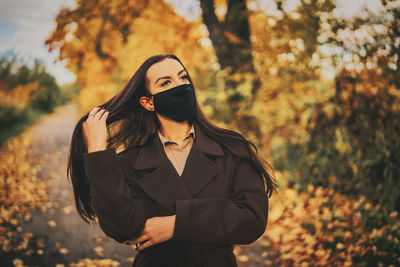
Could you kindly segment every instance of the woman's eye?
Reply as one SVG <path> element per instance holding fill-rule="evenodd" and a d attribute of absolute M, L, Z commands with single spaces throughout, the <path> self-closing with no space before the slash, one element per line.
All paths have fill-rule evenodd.
<path fill-rule="evenodd" d="M 183 79 L 185 79 L 183 78 L 188 79 L 188 75 L 184 75 L 180 78 Z"/>
<path fill-rule="evenodd" d="M 160 85 L 163 86 L 168 85 L 166 84 L 170 81 L 168 80 L 164 82 Z"/>

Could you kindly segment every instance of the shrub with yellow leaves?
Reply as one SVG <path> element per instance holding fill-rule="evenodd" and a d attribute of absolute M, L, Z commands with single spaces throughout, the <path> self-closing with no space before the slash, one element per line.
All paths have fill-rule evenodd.
<path fill-rule="evenodd" d="M 352 199 L 331 189 L 309 185 L 307 191 L 299 192 L 297 187 L 290 187 L 286 184 L 282 184 L 280 193 L 271 198 L 268 226 L 264 236 L 271 242 L 271 246 L 276 256 L 276 263 L 286 266 L 363 266 L 368 263 L 376 267 L 380 263 L 386 265 L 399 265 L 400 249 L 400 225 L 398 212 L 391 212 L 381 206 L 373 204 L 364 197 L 357 199 Z M 278 172 L 278 176 L 287 181 L 286 173 Z"/>

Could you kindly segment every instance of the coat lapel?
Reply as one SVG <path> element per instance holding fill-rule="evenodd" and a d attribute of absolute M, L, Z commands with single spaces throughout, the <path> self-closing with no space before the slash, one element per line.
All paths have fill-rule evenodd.
<path fill-rule="evenodd" d="M 152 140 L 148 145 L 141 147 L 136 161 L 132 164 L 132 168 L 138 170 L 155 169 L 148 174 L 136 181 L 148 195 L 164 207 L 171 211 L 175 211 L 175 201 L 181 199 L 194 198 L 218 173 L 218 169 L 215 165 L 205 154 L 209 154 L 222 157 L 224 153 L 219 143 L 213 140 L 205 134 L 194 121 L 195 139 L 185 164 L 182 176 L 179 175 L 172 164 L 169 160 L 164 150 L 158 134 L 155 134 Z"/>
<path fill-rule="evenodd" d="M 217 156 L 223 156 L 224 153 L 220 145 L 215 141 L 210 138 L 201 130 L 199 126 L 196 123 L 194 124 L 196 136 L 191 150 L 189 154 L 181 177 L 191 197 L 195 197 L 218 173 L 218 169 L 214 163 L 205 155 L 209 154 Z"/>

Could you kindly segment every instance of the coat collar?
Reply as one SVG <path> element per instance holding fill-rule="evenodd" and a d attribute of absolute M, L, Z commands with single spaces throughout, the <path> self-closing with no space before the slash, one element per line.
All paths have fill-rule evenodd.
<path fill-rule="evenodd" d="M 145 169 L 157 167 L 161 164 L 164 157 L 161 156 L 163 152 L 162 149 L 163 149 L 162 142 L 159 135 L 157 133 L 148 145 L 141 147 L 138 157 L 133 165 L 134 169 Z M 193 148 L 202 152 L 205 153 L 217 156 L 223 156 L 224 153 L 220 144 L 209 137 L 202 131 L 197 123 L 193 121 L 194 131 L 196 133 L 194 141 Z"/>
<path fill-rule="evenodd" d="M 175 142 L 165 137 L 161 134 L 160 130 L 158 130 L 158 135 L 163 145 L 163 146 L 165 150 L 165 146 L 169 143 L 175 143 Z M 189 136 L 193 136 L 193 138 L 195 138 L 194 123 L 191 126 L 191 127 L 188 134 L 186 135 L 185 139 L 191 137 Z"/>
<path fill-rule="evenodd" d="M 194 122 L 195 139 L 186 161 L 182 176 L 179 175 L 165 153 L 162 143 L 158 134 L 155 134 L 149 144 L 141 147 L 137 157 L 131 167 L 136 170 L 153 169 L 150 173 L 138 179 L 137 182 L 148 195 L 170 211 L 175 211 L 175 201 L 181 199 L 193 198 L 202 189 L 218 174 L 218 168 L 205 154 L 223 157 L 224 153 L 220 144 L 209 137 L 203 132 L 198 124 Z"/>

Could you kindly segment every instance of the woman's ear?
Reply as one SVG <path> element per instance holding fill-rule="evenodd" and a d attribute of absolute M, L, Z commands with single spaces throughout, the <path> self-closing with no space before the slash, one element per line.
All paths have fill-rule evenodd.
<path fill-rule="evenodd" d="M 154 106 L 152 102 L 149 97 L 141 96 L 143 97 L 140 97 L 139 101 L 142 106 L 147 110 L 150 111 L 154 111 Z"/>

